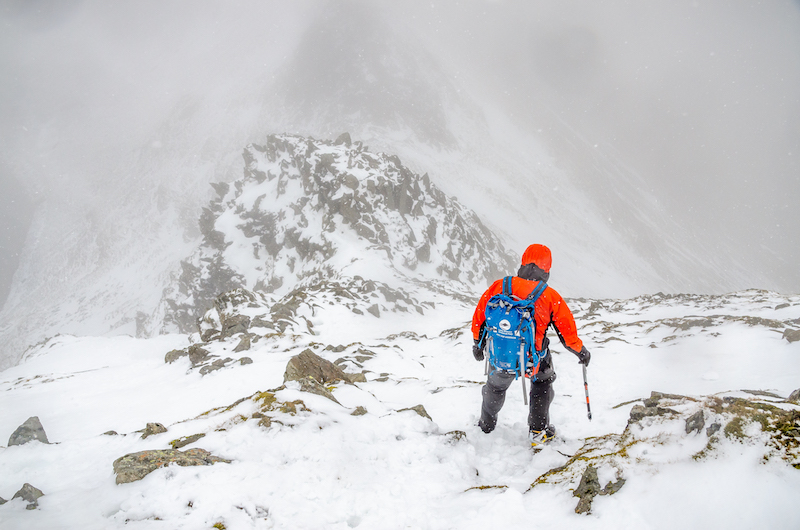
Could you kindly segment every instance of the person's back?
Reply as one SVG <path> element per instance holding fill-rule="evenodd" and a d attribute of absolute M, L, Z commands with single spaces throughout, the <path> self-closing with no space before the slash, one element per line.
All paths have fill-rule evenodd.
<path fill-rule="evenodd" d="M 546 335 L 547 328 L 553 325 L 564 347 L 576 355 L 581 363 L 588 365 L 591 356 L 578 336 L 574 317 L 559 292 L 547 285 L 534 304 L 535 334 L 534 350 L 543 353 L 539 366 L 529 366 L 533 375 L 530 394 L 530 409 L 528 421 L 532 444 L 549 441 L 556 431 L 549 423 L 549 408 L 553 398 L 552 384 L 556 377 L 549 348 L 549 340 Z M 552 260 L 550 250 L 544 245 L 531 245 L 525 251 L 519 271 L 510 281 L 510 294 L 520 299 L 527 299 L 541 282 L 547 283 Z M 484 432 L 488 433 L 495 429 L 498 414 L 503 405 L 506 391 L 516 377 L 514 373 L 493 370 L 487 377 L 487 382 L 482 391 L 483 400 L 479 425 Z M 500 279 L 493 283 L 481 297 L 473 316 L 472 329 L 474 342 L 473 354 L 478 361 L 484 360 L 484 347 L 486 307 L 492 297 L 503 292 L 504 279 Z"/>

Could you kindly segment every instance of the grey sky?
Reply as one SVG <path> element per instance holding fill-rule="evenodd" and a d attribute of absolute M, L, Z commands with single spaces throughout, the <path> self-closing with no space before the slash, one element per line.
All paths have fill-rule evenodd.
<path fill-rule="evenodd" d="M 762 265 L 782 290 L 800 292 L 797 243 L 800 231 L 796 207 L 800 198 L 800 3 L 788 1 L 566 1 L 552 2 L 351 2 L 354 11 L 380 3 L 379 15 L 422 42 L 459 82 L 481 99 L 492 102 L 558 152 L 560 138 L 548 135 L 548 124 L 560 123 L 631 167 L 689 229 L 698 231 L 724 255 L 750 255 L 749 262 Z M 108 178 L 119 157 L 144 141 L 183 98 L 204 98 L 224 110 L 268 87 L 272 75 L 292 52 L 297 37 L 331 2 L 134 2 L 4 0 L 0 6 L 0 177 L 19 181 L 28 194 L 4 209 L 4 233 L 17 232 L 26 225 L 24 211 L 9 221 L 7 213 L 63 192 L 119 185 Z M 4 184 L 9 197 L 15 190 Z"/>

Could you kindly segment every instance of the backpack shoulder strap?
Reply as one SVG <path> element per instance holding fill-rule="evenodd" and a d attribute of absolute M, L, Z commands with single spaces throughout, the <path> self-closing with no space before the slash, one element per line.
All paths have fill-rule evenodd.
<path fill-rule="evenodd" d="M 513 276 L 507 276 L 503 278 L 503 289 L 502 293 L 507 296 L 512 296 L 512 282 Z"/>
<path fill-rule="evenodd" d="M 548 286 L 546 282 L 540 281 L 527 298 L 531 303 L 535 303 L 538 299 L 543 293 Z"/>

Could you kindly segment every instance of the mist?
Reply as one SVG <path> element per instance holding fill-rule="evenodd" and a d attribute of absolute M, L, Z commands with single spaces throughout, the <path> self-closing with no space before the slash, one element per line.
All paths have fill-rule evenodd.
<path fill-rule="evenodd" d="M 670 235 L 754 275 L 751 282 L 719 268 L 719 290 L 764 288 L 800 292 L 797 205 L 800 201 L 800 16 L 799 2 L 533 2 L 233 2 L 219 3 L 173 2 L 25 1 L 4 1 L 0 7 L 0 163 L 3 185 L 2 254 L 22 258 L 3 261 L 0 295 L 33 273 L 36 244 L 75 236 L 75 246 L 98 244 L 97 255 L 113 253 L 120 202 L 142 219 L 174 207 L 185 241 L 190 240 L 201 200 L 210 192 L 204 182 L 236 178 L 242 146 L 271 132 L 294 132 L 322 136 L 359 120 L 362 130 L 402 122 L 434 149 L 445 150 L 459 143 L 440 108 L 432 104 L 431 86 L 440 87 L 450 100 L 468 97 L 481 103 L 475 112 L 497 112 L 542 143 L 559 166 L 572 174 L 609 220 L 624 223 L 631 199 L 613 193 L 616 178 L 595 170 L 597 156 L 615 162 L 632 188 L 652 197 L 674 224 Z M 374 85 L 374 72 L 389 68 L 408 79 L 420 64 L 417 56 L 402 60 L 405 43 L 412 41 L 425 48 L 439 75 L 402 92 Z M 187 159 L 202 159 L 209 168 L 198 181 L 184 165 Z M 343 42 L 359 38 L 364 64 L 354 61 Z M 63 277 L 75 272 L 52 265 L 34 274 Z M 167 229 L 163 219 L 141 224 L 154 232 Z M 390 48 L 402 64 L 382 64 Z M 349 98 L 342 96 L 341 87 L 350 84 Z M 641 292 L 654 288 L 653 282 L 640 285 Z M 666 280 L 655 288 L 674 290 Z M 76 226 L 82 215 L 91 221 Z"/>

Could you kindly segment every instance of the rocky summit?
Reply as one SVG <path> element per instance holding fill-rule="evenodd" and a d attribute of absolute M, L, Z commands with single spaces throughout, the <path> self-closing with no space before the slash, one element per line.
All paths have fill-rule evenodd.
<path fill-rule="evenodd" d="M 291 135 L 269 135 L 264 144 L 250 144 L 244 151 L 244 177 L 232 183 L 213 184 L 218 196 L 204 208 L 199 223 L 203 238 L 200 247 L 183 262 L 180 277 L 165 293 L 158 320 L 164 319 L 164 330 L 194 331 L 197 319 L 212 306 L 217 295 L 240 287 L 284 297 L 301 285 L 335 282 L 340 285 L 366 280 L 381 283 L 357 286 L 362 289 L 376 288 L 384 291 L 404 281 L 458 283 L 452 291 L 464 291 L 464 285 L 480 287 L 514 269 L 515 261 L 496 236 L 481 222 L 477 215 L 437 188 L 426 174 L 420 176 L 402 164 L 397 156 L 372 152 L 345 134 L 332 142 Z"/>

